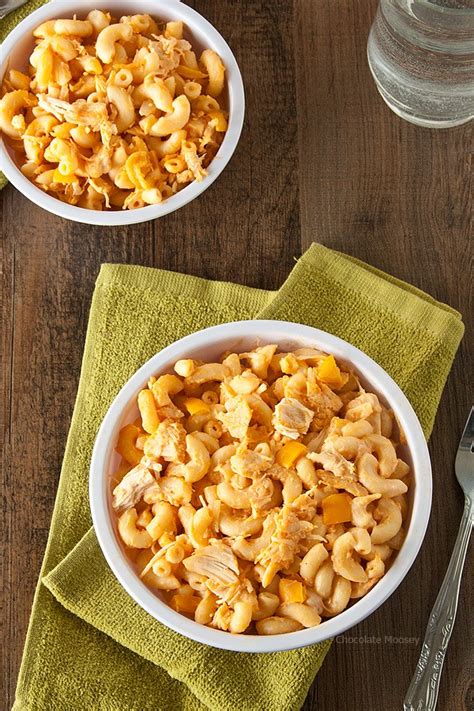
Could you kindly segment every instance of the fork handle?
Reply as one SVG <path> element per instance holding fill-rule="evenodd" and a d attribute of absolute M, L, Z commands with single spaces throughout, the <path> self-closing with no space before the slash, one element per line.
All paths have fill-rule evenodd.
<path fill-rule="evenodd" d="M 472 498 L 466 496 L 464 510 L 458 534 L 447 571 L 431 613 L 418 663 L 404 702 L 404 711 L 434 711 L 437 701 L 443 664 L 454 624 L 457 608 L 461 578 L 472 528 L 474 511 Z"/>

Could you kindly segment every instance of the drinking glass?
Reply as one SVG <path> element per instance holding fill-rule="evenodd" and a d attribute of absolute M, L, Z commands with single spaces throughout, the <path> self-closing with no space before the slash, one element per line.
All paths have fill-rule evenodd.
<path fill-rule="evenodd" d="M 474 0 L 381 0 L 368 39 L 368 56 L 369 66 L 380 94 L 391 109 L 401 117 L 415 124 L 432 128 L 445 128 L 460 125 L 474 118 Z"/>

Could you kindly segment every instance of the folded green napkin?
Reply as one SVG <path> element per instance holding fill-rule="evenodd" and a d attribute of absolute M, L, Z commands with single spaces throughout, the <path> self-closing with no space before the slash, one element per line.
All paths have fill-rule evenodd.
<path fill-rule="evenodd" d="M 97 429 L 113 397 L 128 378 L 146 360 L 169 343 L 193 331 L 222 322 L 258 317 L 296 321 L 321 328 L 353 343 L 378 361 L 396 380 L 415 407 L 427 436 L 431 429 L 439 399 L 464 329 L 458 313 L 423 293 L 349 257 L 315 244 L 301 257 L 279 292 L 269 292 L 136 266 L 103 265 L 93 297 L 77 401 L 70 430 L 46 554 L 37 590 L 13 710 L 47 711 L 80 710 L 137 711 L 213 709 L 217 711 L 288 711 L 300 707 L 331 643 L 327 642 L 301 650 L 263 655 L 233 653 L 199 645 L 162 626 L 133 602 L 112 575 L 101 553 L 90 522 L 87 487 L 89 458 Z"/>
<path fill-rule="evenodd" d="M 50 0 L 29 0 L 29 1 L 0 20 L 0 41 L 3 41 L 8 33 L 10 33 L 18 23 L 42 5 L 46 4 Z"/>

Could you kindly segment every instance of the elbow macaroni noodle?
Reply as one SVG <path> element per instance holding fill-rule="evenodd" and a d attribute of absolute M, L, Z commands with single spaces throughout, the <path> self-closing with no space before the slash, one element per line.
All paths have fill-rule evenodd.
<path fill-rule="evenodd" d="M 193 181 L 201 181 L 207 174 L 207 168 L 219 149 L 226 131 L 228 115 L 222 104 L 225 81 L 225 67 L 216 52 L 206 48 L 198 58 L 183 35 L 183 23 L 174 21 L 160 26 L 149 15 L 135 15 L 113 19 L 110 13 L 94 10 L 84 19 L 61 19 L 45 22 L 34 31 L 35 46 L 27 73 L 12 67 L 5 75 L 0 94 L 0 130 L 12 148 L 23 173 L 38 187 L 65 202 L 89 209 L 132 209 L 162 202 Z M 131 176 L 126 164 L 140 153 L 140 171 Z"/>
<path fill-rule="evenodd" d="M 333 356 L 312 348 L 298 349 L 291 353 L 279 353 L 276 345 L 266 345 L 246 353 L 224 353 L 216 364 L 180 359 L 172 372 L 152 379 L 138 395 L 139 420 L 121 429 L 116 449 L 123 459 L 113 480 L 113 503 L 117 532 L 143 581 L 175 609 L 198 622 L 232 633 L 282 634 L 319 625 L 323 619 L 334 616 L 368 592 L 381 579 L 403 542 L 410 468 L 396 453 L 403 437 L 394 418 L 373 393 L 365 392 L 356 375 L 338 364 Z"/>

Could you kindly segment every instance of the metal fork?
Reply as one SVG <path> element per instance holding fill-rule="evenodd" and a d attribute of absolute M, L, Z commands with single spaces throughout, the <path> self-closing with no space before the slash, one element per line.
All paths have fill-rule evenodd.
<path fill-rule="evenodd" d="M 0 0 L 0 19 L 4 18 L 7 15 L 15 9 L 25 4 L 27 0 Z"/>
<path fill-rule="evenodd" d="M 474 517 L 474 408 L 472 408 L 465 427 L 458 449 L 455 462 L 456 477 L 465 494 L 465 505 L 456 542 L 447 571 L 431 614 L 416 670 L 404 701 L 404 711 L 433 711 L 436 707 L 443 664 L 455 620 L 462 574 Z"/>

